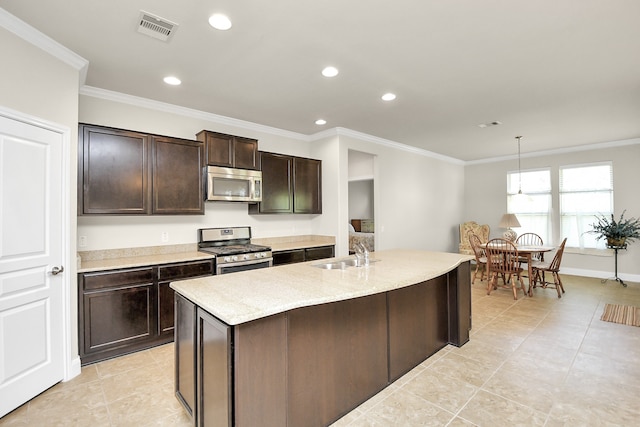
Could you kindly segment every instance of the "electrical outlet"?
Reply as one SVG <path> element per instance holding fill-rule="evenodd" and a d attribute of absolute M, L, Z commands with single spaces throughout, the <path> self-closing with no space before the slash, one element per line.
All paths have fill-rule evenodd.
<path fill-rule="evenodd" d="M 161 241 L 167 243 L 165 242 L 169 242 L 169 233 L 165 231 L 161 233 Z"/>
<path fill-rule="evenodd" d="M 81 247 L 86 247 L 87 245 L 87 236 L 79 236 L 78 241 L 78 246 Z"/>

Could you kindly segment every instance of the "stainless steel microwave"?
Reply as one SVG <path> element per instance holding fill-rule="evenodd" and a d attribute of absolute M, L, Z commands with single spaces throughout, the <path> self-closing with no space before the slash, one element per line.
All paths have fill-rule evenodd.
<path fill-rule="evenodd" d="M 261 202 L 262 198 L 262 171 L 212 166 L 207 166 L 207 177 L 206 200 L 213 201 Z"/>

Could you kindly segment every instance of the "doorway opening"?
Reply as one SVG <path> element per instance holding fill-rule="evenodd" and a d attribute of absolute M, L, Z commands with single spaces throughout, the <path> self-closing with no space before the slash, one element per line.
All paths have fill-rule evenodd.
<path fill-rule="evenodd" d="M 375 207 L 374 191 L 375 187 L 374 176 L 374 167 L 375 155 L 353 150 L 348 150 L 348 174 L 349 226 L 349 254 L 354 253 L 356 244 L 362 244 L 371 252 L 375 250 Z"/>

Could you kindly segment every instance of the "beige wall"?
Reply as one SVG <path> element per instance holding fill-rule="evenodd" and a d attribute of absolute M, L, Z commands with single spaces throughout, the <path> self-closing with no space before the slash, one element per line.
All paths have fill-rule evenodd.
<path fill-rule="evenodd" d="M 464 165 L 460 162 L 451 162 L 432 157 L 426 153 L 418 154 L 414 152 L 343 135 L 340 139 L 341 158 L 347 159 L 350 149 L 374 155 L 374 208 L 376 239 L 375 247 L 379 250 L 402 248 L 457 252 L 458 226 L 463 217 L 464 181 Z M 347 173 L 345 169 L 340 192 L 342 210 L 339 215 L 341 239 L 348 240 L 348 184 Z"/>
<path fill-rule="evenodd" d="M 637 187 L 640 182 L 640 169 L 637 164 L 640 159 L 640 139 L 629 141 L 631 145 L 611 143 L 611 147 L 574 152 L 549 154 L 532 157 L 521 158 L 522 170 L 541 168 L 550 168 L 552 181 L 552 200 L 555 220 L 554 233 L 554 245 L 560 242 L 558 222 L 558 171 L 560 166 L 605 161 L 613 161 L 614 193 L 614 205 L 617 216 L 626 208 L 628 216 L 640 217 L 640 194 Z M 492 237 L 499 237 L 504 230 L 498 229 L 498 223 L 502 215 L 506 210 L 506 172 L 517 170 L 517 159 L 466 166 L 464 208 L 464 221 L 471 220 L 490 225 Z M 613 276 L 614 262 L 611 251 L 604 251 L 600 256 L 574 253 L 568 247 L 562 262 L 563 271 L 572 274 L 580 274 L 595 277 L 607 278 Z M 640 240 L 628 246 L 628 251 L 619 252 L 619 275 L 627 280 L 640 281 Z"/>

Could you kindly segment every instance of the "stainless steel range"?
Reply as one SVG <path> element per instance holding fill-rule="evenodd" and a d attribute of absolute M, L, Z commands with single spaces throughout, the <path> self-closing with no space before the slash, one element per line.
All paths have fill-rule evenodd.
<path fill-rule="evenodd" d="M 207 228 L 198 230 L 198 250 L 216 255 L 216 274 L 224 274 L 261 268 L 271 267 L 273 262 L 271 248 L 266 246 L 251 244 L 251 231 L 250 227 L 232 227 L 228 228 Z"/>

